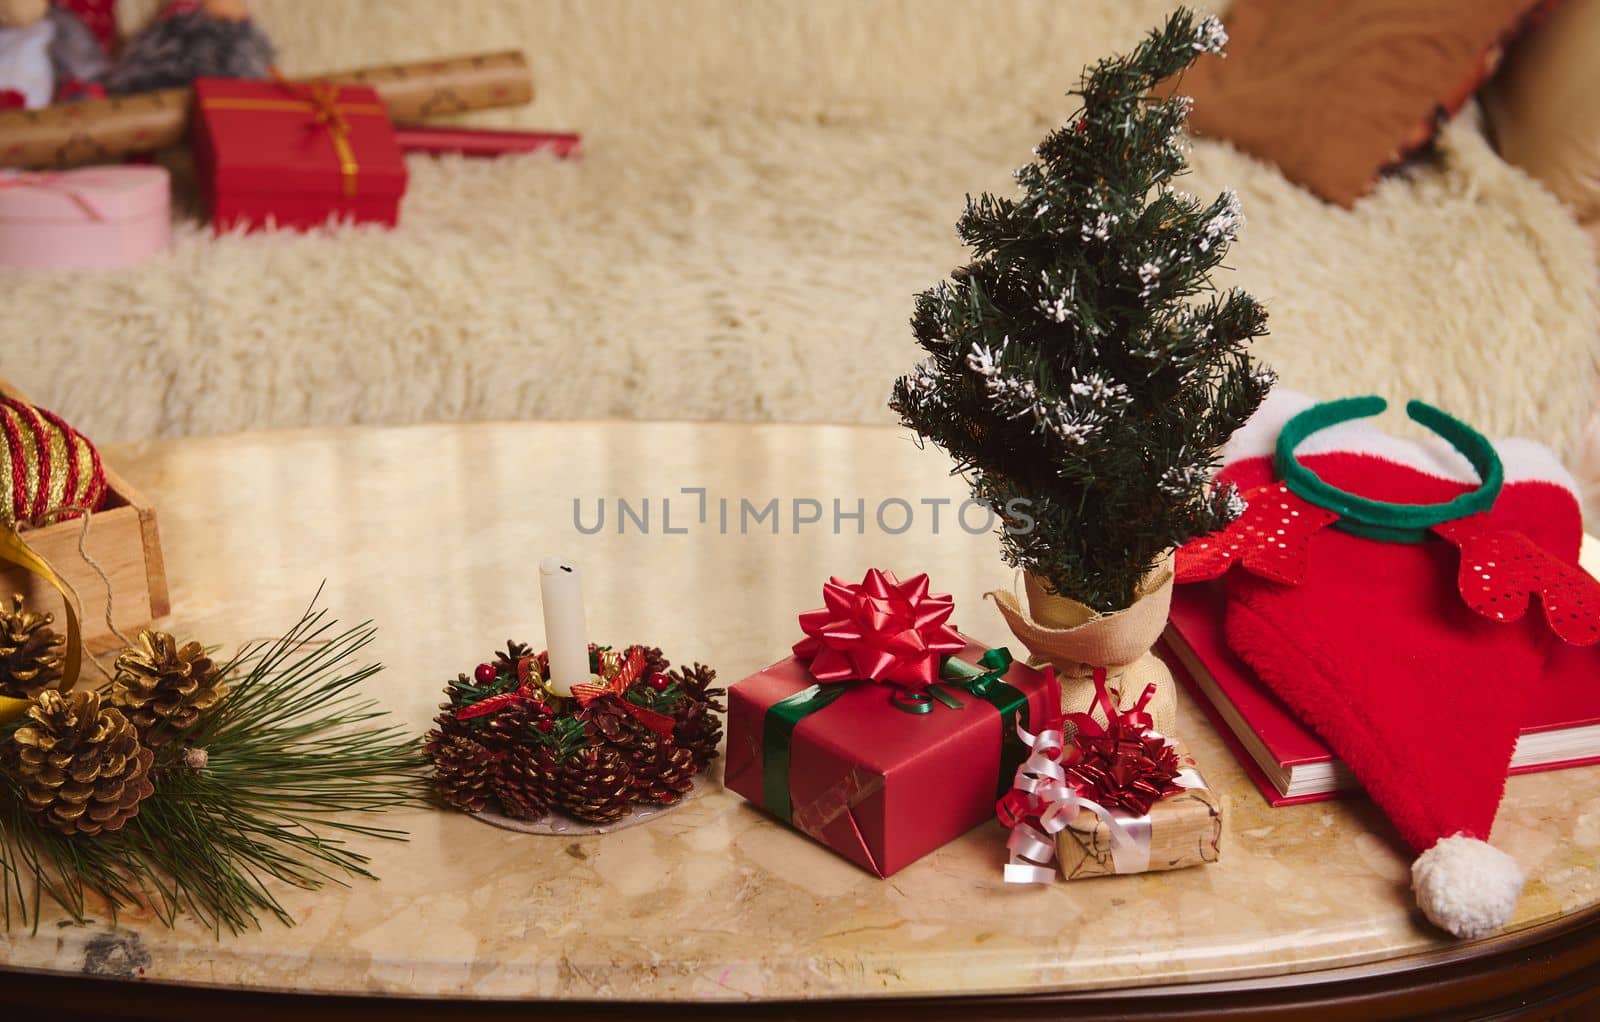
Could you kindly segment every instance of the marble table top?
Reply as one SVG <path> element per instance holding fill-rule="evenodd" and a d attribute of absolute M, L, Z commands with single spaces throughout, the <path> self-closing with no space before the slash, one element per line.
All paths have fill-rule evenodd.
<path fill-rule="evenodd" d="M 1182 700 L 1179 731 L 1226 805 L 1222 862 L 1190 870 L 1024 888 L 1001 883 L 1005 832 L 995 823 L 974 831 L 888 880 L 880 881 L 719 789 L 648 825 L 594 838 L 538 837 L 495 829 L 458 813 L 414 810 L 388 818 L 411 832 L 408 843 L 365 842 L 381 881 L 281 895 L 299 925 L 219 937 L 190 924 L 172 931 L 136 914 L 79 927 L 49 916 L 38 930 L 0 933 L 0 960 L 9 968 L 279 990 L 481 998 L 724 999 L 939 995 L 1107 988 L 1293 973 L 1433 952 L 1451 944 L 1419 919 L 1408 892 L 1408 853 L 1381 816 L 1362 799 L 1270 809 L 1194 705 Z M 859 577 L 870 566 L 929 572 L 936 589 L 954 593 L 961 629 L 997 645 L 1011 639 L 983 592 L 1011 583 L 978 510 L 959 520 L 964 484 L 947 476 L 947 459 L 890 428 L 659 424 L 493 424 L 289 432 L 153 443 L 109 449 L 106 457 L 158 505 L 176 631 L 226 645 L 282 631 L 326 579 L 325 602 L 342 620 L 378 622 L 376 692 L 407 726 L 425 730 L 446 679 L 481 662 L 509 637 L 542 643 L 536 561 L 561 551 L 584 566 L 590 627 L 598 641 L 659 643 L 673 660 L 706 660 L 732 682 L 782 656 L 797 637 L 795 613 L 818 605 L 825 576 Z M 1600 767 L 1511 778 L 1492 839 L 1525 867 L 1529 883 L 1510 928 L 1537 927 L 1600 902 Z M 619 499 L 632 512 L 618 534 Z"/>

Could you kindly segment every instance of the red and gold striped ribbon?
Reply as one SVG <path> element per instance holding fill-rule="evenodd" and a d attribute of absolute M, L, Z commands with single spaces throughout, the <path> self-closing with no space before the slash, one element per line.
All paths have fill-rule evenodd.
<path fill-rule="evenodd" d="M 94 445 L 52 412 L 9 397 L 0 396 L 0 527 L 15 529 L 27 526 L 42 527 L 77 515 L 79 509 L 99 507 L 105 492 L 104 470 Z"/>
<path fill-rule="evenodd" d="M 41 578 L 63 595 L 67 630 L 61 690 L 70 689 L 80 674 L 82 652 L 79 619 L 72 594 L 47 562 L 30 548 L 20 533 L 23 528 L 42 527 L 99 507 L 104 497 L 106 485 L 103 467 L 95 446 L 53 413 L 10 396 L 0 396 L 0 562 L 14 565 Z M 31 706 L 31 700 L 0 697 L 0 724 L 18 718 Z"/>

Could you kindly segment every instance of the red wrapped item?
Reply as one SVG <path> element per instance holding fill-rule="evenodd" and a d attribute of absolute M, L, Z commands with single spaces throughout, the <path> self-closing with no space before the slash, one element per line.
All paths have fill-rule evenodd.
<path fill-rule="evenodd" d="M 987 649 L 946 625 L 952 606 L 948 596 L 929 594 L 925 575 L 900 583 L 891 573 L 872 571 L 859 586 L 834 579 L 824 592 L 829 605 L 800 617 L 806 637 L 793 655 L 730 687 L 725 785 L 871 872 L 885 878 L 992 817 L 996 800 L 1027 756 L 1017 731 L 1058 712 L 1060 694 L 1053 672 L 1015 663 L 1006 649 Z"/>
<path fill-rule="evenodd" d="M 225 79 L 198 79 L 195 83 L 194 153 L 199 180 L 217 233 L 242 225 L 251 230 L 270 227 L 311 228 L 335 219 L 396 225 L 408 176 L 392 123 L 381 99 L 372 88 L 321 83 L 261 82 Z"/>
<path fill-rule="evenodd" d="M 396 127 L 397 141 L 403 151 L 433 154 L 458 154 L 471 157 L 489 157 L 547 150 L 562 160 L 581 155 L 581 136 L 571 132 L 509 131 L 461 127 L 439 127 L 427 125 L 403 124 Z"/>

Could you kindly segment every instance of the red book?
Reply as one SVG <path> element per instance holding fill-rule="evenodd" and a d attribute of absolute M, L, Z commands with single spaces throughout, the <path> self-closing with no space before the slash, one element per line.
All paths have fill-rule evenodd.
<path fill-rule="evenodd" d="M 219 233 L 241 224 L 251 230 L 269 227 L 309 228 L 335 219 L 396 225 L 407 173 L 391 120 L 380 98 L 372 88 L 202 78 L 195 81 L 194 154 L 201 189 Z"/>
<path fill-rule="evenodd" d="M 1025 748 L 1010 763 L 1006 751 L 1017 742 L 998 706 L 971 692 L 955 689 L 953 702 L 937 701 L 924 713 L 909 713 L 892 703 L 893 687 L 863 682 L 820 686 L 838 696 L 814 713 L 784 715 L 785 706 L 819 688 L 805 665 L 791 656 L 729 687 L 724 785 L 879 877 L 887 877 L 975 827 L 995 819 L 995 800 L 1008 788 Z M 1060 689 L 1052 671 L 1031 669 L 1018 659 L 1001 678 L 1023 700 L 1014 718 L 1031 730 L 1059 711 Z M 970 641 L 957 658 L 976 665 L 986 648 Z M 995 699 L 1014 698 L 992 689 Z"/>
<path fill-rule="evenodd" d="M 1223 630 L 1223 583 L 1218 582 L 1176 586 L 1162 652 L 1178 680 L 1189 690 L 1269 803 L 1278 806 L 1329 799 L 1360 790 L 1351 772 L 1306 725 L 1302 724 L 1226 645 Z M 1540 685 L 1528 702 L 1526 719 L 1509 771 L 1518 774 L 1600 763 L 1600 684 L 1600 647 L 1576 647 L 1556 642 Z M 1583 565 L 1600 575 L 1600 545 L 1592 537 L 1585 540 Z"/>

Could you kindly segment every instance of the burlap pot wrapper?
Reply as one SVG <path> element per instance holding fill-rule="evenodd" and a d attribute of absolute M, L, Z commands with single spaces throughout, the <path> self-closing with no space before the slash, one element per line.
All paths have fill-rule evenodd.
<path fill-rule="evenodd" d="M 1166 626 L 1173 588 L 1173 557 L 1169 553 L 1140 585 L 1133 605 L 1105 615 L 1076 600 L 1050 593 L 1043 581 L 1030 573 L 1024 573 L 1026 607 L 1013 590 L 989 591 L 1010 628 L 1031 654 L 1031 665 L 1051 664 L 1061 684 L 1063 712 L 1092 712 L 1098 720 L 1102 714 L 1094 705 L 1093 671 L 1098 667 L 1107 668 L 1110 686 L 1117 691 L 1119 709 L 1133 705 L 1150 683 L 1157 686 L 1156 695 L 1147 707 L 1157 731 L 1174 734 L 1176 722 L 1175 684 L 1166 665 L 1150 651 Z"/>

